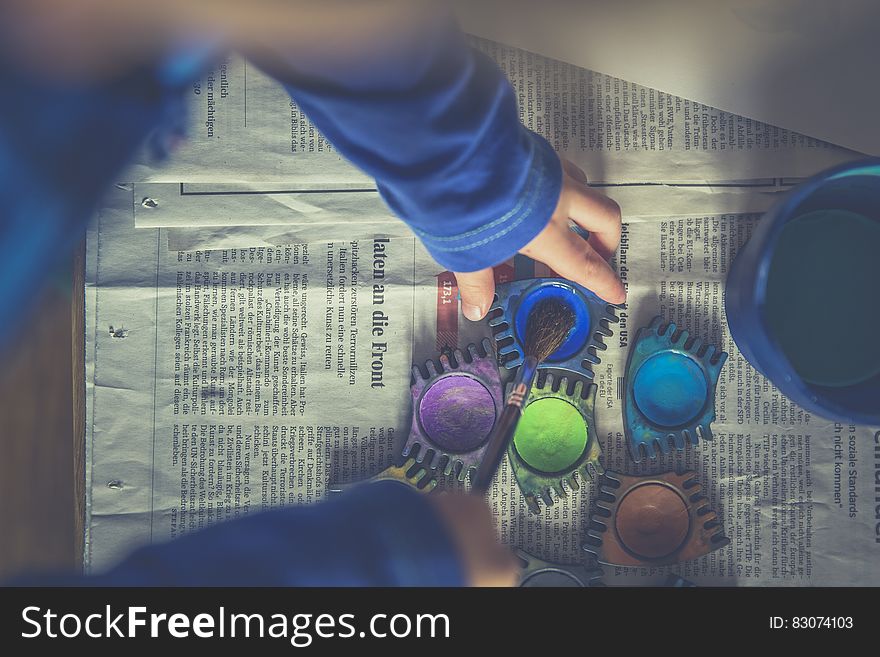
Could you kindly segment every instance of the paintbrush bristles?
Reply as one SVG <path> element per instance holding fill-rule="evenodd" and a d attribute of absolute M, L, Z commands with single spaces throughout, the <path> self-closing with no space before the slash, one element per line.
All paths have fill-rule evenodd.
<path fill-rule="evenodd" d="M 548 298 L 539 302 L 532 310 L 528 317 L 524 345 L 525 356 L 534 356 L 539 363 L 545 360 L 563 344 L 574 325 L 575 319 L 572 309 L 562 301 L 552 298 Z"/>

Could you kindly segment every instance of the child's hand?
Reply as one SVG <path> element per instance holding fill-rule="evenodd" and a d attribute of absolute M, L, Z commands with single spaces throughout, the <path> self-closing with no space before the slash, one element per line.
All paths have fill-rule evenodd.
<path fill-rule="evenodd" d="M 511 551 L 499 542 L 496 535 L 492 513 L 482 497 L 452 493 L 430 496 L 429 499 L 444 521 L 458 550 L 463 565 L 465 569 L 468 585 L 482 587 L 506 587 L 515 586 L 518 580 L 518 568 L 516 559 Z"/>
<path fill-rule="evenodd" d="M 585 173 L 571 162 L 563 160 L 563 185 L 559 201 L 549 224 L 519 252 L 550 267 L 560 275 L 582 285 L 610 303 L 623 303 L 626 298 L 625 288 L 617 275 L 607 262 L 619 244 L 621 232 L 621 211 L 616 202 L 588 188 Z M 479 320 L 487 314 L 494 295 L 494 280 L 492 268 L 474 272 L 456 274 L 464 314 L 468 319 Z M 589 241 L 585 240 L 569 228 L 570 221 L 589 231 Z"/>

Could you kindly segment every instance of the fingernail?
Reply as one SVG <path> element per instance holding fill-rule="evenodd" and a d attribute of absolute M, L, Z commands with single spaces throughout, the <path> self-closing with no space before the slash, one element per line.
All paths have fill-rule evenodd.
<path fill-rule="evenodd" d="M 464 303 L 462 305 L 462 311 L 466 318 L 472 321 L 479 321 L 485 314 L 480 306 L 474 304 Z"/>

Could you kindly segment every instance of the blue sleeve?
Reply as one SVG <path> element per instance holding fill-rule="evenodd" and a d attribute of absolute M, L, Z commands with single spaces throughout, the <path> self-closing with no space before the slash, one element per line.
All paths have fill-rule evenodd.
<path fill-rule="evenodd" d="M 557 204 L 561 189 L 562 172 L 558 156 L 544 139 L 522 126 L 512 86 L 492 60 L 470 47 L 452 22 L 436 25 L 420 36 L 418 48 L 407 42 L 389 47 L 360 66 L 292 61 L 289 66 L 275 66 L 271 73 L 285 84 L 291 96 L 340 153 L 377 180 L 378 187 L 389 207 L 413 229 L 437 261 L 452 271 L 472 271 L 495 265 L 514 255 L 544 228 Z"/>
<path fill-rule="evenodd" d="M 338 497 L 315 505 L 278 509 L 219 524 L 170 542 L 140 549 L 104 575 L 68 580 L 65 584 L 104 586 L 462 586 L 466 583 L 463 568 L 451 539 L 441 519 L 423 495 L 395 482 L 380 482 L 357 487 Z"/>
<path fill-rule="evenodd" d="M 59 264 L 69 266 L 62 256 L 82 239 L 85 223 L 98 207 L 99 200 L 134 153 L 152 133 L 151 147 L 160 156 L 166 141 L 182 135 L 185 115 L 183 82 L 163 79 L 156 67 L 142 67 L 113 80 L 76 84 L 44 79 L 21 70 L 15 61 L 0 56 L 0 215 L 0 325 L 0 347 L 18 324 L 7 318 L 16 318 L 33 303 L 40 281 Z"/>
<path fill-rule="evenodd" d="M 558 200 L 562 175 L 559 160 L 547 142 L 522 126 L 510 84 L 490 60 L 470 49 L 453 23 L 440 23 L 386 51 L 379 58 L 358 63 L 298 60 L 273 71 L 317 126 L 344 155 L 374 177 L 390 208 L 408 223 L 439 262 L 454 271 L 471 271 L 502 262 L 524 246 L 545 226 Z M 0 85 L 15 102 L 0 103 L 0 310 L 3 317 L 27 304 L 32 289 L 21 281 L 39 281 L 46 269 L 46 254 L 61 252 L 80 239 L 83 225 L 107 187 L 150 132 L 161 129 L 153 142 L 161 153 L 165 137 L 177 138 L 184 122 L 183 90 L 207 60 L 214 44 L 195 44 L 191 53 L 171 57 L 163 68 L 147 67 L 105 84 L 78 87 L 42 82 L 18 71 L 14 61 L 0 59 Z M 0 324 L 0 343 L 7 336 L 11 323 Z"/>

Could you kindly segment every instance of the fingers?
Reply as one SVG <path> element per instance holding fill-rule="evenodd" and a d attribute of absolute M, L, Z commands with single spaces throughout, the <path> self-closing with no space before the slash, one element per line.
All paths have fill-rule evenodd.
<path fill-rule="evenodd" d="M 562 214 L 590 232 L 590 244 L 603 258 L 608 259 L 614 254 L 620 242 L 621 226 L 621 210 L 619 205 L 613 200 L 588 187 L 585 173 L 570 161 L 562 160 L 564 172 L 563 188 L 557 213 Z"/>
<path fill-rule="evenodd" d="M 578 182 L 584 185 L 588 184 L 588 179 L 586 173 L 579 167 L 569 160 L 560 159 L 564 172 L 569 176 Z"/>
<path fill-rule="evenodd" d="M 536 238 L 523 249 L 522 253 L 551 266 L 558 274 L 591 290 L 601 298 L 610 303 L 623 303 L 626 298 L 625 288 L 615 272 L 600 254 L 593 249 L 590 242 L 585 241 L 569 229 L 562 221 L 554 219 Z"/>
<path fill-rule="evenodd" d="M 553 217 L 547 227 L 520 252 L 550 267 L 559 274 L 590 289 L 607 302 L 618 304 L 626 300 L 625 288 L 617 275 L 607 262 L 619 246 L 621 231 L 621 210 L 616 202 L 588 187 L 585 172 L 564 158 L 561 162 L 564 172 L 562 193 Z M 463 313 L 471 321 L 481 320 L 487 314 L 494 296 L 494 276 L 491 268 L 471 273 L 456 273 Z M 590 232 L 588 242 L 569 229 L 569 219 Z"/>
<path fill-rule="evenodd" d="M 488 312 L 494 297 L 495 287 L 493 270 L 489 268 L 483 270 L 467 273 L 455 273 L 461 299 L 462 311 L 466 318 L 472 321 L 477 321 L 485 317 Z"/>

